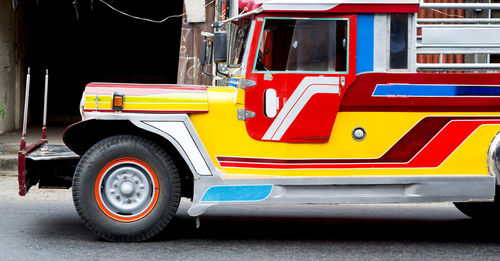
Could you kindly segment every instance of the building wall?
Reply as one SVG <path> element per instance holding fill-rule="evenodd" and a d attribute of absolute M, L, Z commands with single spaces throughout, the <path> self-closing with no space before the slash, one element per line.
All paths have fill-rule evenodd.
<path fill-rule="evenodd" d="M 19 89 L 20 85 L 16 83 L 17 62 L 16 59 L 16 30 L 16 12 L 12 9 L 12 0 L 0 0 L 0 104 L 5 104 L 8 111 L 7 116 L 3 119 L 0 118 L 0 134 L 13 130 L 18 127 L 19 120 L 15 121 L 20 115 L 19 105 L 20 103 L 20 93 Z"/>
<path fill-rule="evenodd" d="M 212 32 L 214 30 L 211 26 L 214 20 L 214 4 L 209 4 L 211 0 L 205 0 L 205 5 L 206 21 L 202 23 L 188 23 L 187 17 L 182 17 L 182 27 L 180 40 L 179 57 L 177 80 L 177 84 L 203 84 L 208 85 L 212 84 L 212 78 L 201 73 L 201 65 L 200 61 L 201 49 L 201 45 L 204 37 L 200 35 L 202 31 Z M 212 67 L 208 65 L 207 71 L 211 72 Z"/>

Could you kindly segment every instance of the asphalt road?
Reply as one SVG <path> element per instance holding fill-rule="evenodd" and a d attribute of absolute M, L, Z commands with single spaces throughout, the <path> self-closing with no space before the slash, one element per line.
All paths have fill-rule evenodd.
<path fill-rule="evenodd" d="M 201 228 L 195 229 L 195 220 L 187 215 L 188 201 L 183 202 L 176 218 L 162 235 L 146 243 L 112 243 L 99 240 L 82 225 L 70 199 L 70 191 L 48 191 L 32 190 L 26 199 L 15 196 L 15 181 L 0 176 L 0 188 L 9 187 L 0 191 L 0 260 L 168 260 L 371 260 L 500 260 L 500 226 L 493 223 L 477 222 L 464 216 L 450 204 L 427 204 L 345 205 L 250 207 L 211 208 L 201 219 Z"/>

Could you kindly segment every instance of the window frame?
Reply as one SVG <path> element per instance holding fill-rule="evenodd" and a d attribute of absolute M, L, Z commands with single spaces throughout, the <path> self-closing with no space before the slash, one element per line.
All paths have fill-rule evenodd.
<path fill-rule="evenodd" d="M 280 74 L 285 73 L 311 74 L 349 74 L 349 62 L 350 56 L 349 52 L 350 46 L 350 17 L 342 17 L 322 18 L 306 17 L 308 18 L 300 17 L 264 17 L 256 52 L 252 70 L 252 73 L 260 74 L 273 73 L 273 74 L 278 73 Z M 267 19 L 282 20 L 334 20 L 347 21 L 347 32 L 346 55 L 346 71 L 271 71 L 273 70 L 267 71 L 262 71 L 256 70 L 257 61 L 258 57 L 258 52 L 260 48 L 264 31 L 265 29 Z"/>
<path fill-rule="evenodd" d="M 386 58 L 385 56 L 386 71 L 395 72 L 411 72 L 415 71 L 414 59 L 413 56 L 417 57 L 415 51 L 416 33 L 414 31 L 416 20 L 413 14 L 409 13 L 407 15 L 408 24 L 407 22 L 407 68 L 400 68 L 396 69 L 394 68 L 390 68 L 390 54 L 391 56 L 390 48 L 390 44 L 391 24 L 392 14 L 387 14 L 386 17 L 386 49 Z"/>

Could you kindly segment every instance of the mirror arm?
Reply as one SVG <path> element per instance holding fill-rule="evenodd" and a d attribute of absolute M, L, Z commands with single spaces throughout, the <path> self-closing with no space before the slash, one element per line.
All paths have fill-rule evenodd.
<path fill-rule="evenodd" d="M 202 73 L 208 76 L 213 77 L 214 75 L 210 73 L 207 73 L 205 70 L 205 66 L 207 65 L 202 64 L 201 71 Z"/>
<path fill-rule="evenodd" d="M 239 15 L 233 17 L 222 21 L 217 21 L 213 23 L 212 24 L 212 25 L 216 30 L 217 31 L 223 26 L 227 23 L 232 21 L 240 19 L 251 15 L 254 14 L 262 12 L 264 9 L 261 7 L 259 7 L 249 12 L 243 13 Z"/>

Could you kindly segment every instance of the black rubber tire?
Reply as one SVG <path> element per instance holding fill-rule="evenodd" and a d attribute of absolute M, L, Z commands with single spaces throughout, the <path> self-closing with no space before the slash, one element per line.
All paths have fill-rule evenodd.
<path fill-rule="evenodd" d="M 454 205 L 464 214 L 474 219 L 485 220 L 489 220 L 496 219 L 500 217 L 500 186 L 496 186 L 495 191 L 495 195 L 494 202 L 454 202 Z"/>
<path fill-rule="evenodd" d="M 164 229 L 175 215 L 179 205 L 181 194 L 181 185 L 179 175 L 174 162 L 164 149 L 152 142 L 141 137 L 126 135 L 119 135 L 106 138 L 92 146 L 82 157 L 75 171 L 72 190 L 74 205 L 85 226 L 95 233 L 101 238 L 110 241 L 137 242 L 149 239 Z M 99 208 L 94 191 L 99 172 L 111 161 L 124 157 L 131 157 L 139 159 L 150 166 L 156 174 L 158 179 L 159 193 L 157 202 L 148 214 L 137 221 L 123 222 L 112 219 Z"/>
<path fill-rule="evenodd" d="M 491 202 L 454 202 L 454 204 L 457 208 L 459 210 L 464 214 L 474 219 L 479 219 L 483 220 L 492 219 L 498 217 L 498 207 L 495 203 Z"/>

